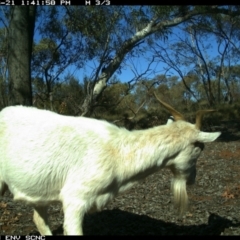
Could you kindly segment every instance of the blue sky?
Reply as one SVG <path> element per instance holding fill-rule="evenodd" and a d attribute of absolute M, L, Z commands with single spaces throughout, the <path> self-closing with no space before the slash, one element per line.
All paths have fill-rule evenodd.
<path fill-rule="evenodd" d="M 143 74 L 141 73 L 145 72 L 150 61 L 147 59 L 151 59 L 152 55 L 151 51 L 146 51 L 141 57 L 134 58 L 127 62 L 121 70 L 121 74 L 115 73 L 119 79 L 123 82 L 127 82 L 134 78 L 134 73 Z M 84 68 L 80 69 L 76 69 L 73 67 L 69 67 L 69 71 L 74 73 L 75 77 L 80 80 L 84 78 L 84 76 L 90 76 L 93 70 L 93 69 L 97 67 L 98 63 L 97 61 L 91 61 L 86 64 Z M 153 63 L 150 68 L 155 71 L 150 73 L 143 76 L 146 78 L 151 79 L 158 75 L 165 74 L 167 65 L 159 61 Z M 218 56 L 216 40 L 214 37 L 210 37 L 208 42 L 203 43 L 206 44 L 211 43 L 212 46 L 205 54 L 209 55 L 209 60 Z M 173 34 L 169 36 L 168 42 L 160 41 L 160 45 L 164 47 L 168 48 L 168 43 L 174 43 L 176 40 L 176 36 L 183 35 L 183 34 L 179 28 L 173 29 Z M 168 75 L 174 75 L 178 76 L 177 72 L 173 70 L 168 72 Z M 190 69 L 183 66 L 179 68 L 181 68 L 184 73 Z M 134 72 L 131 69 L 134 65 Z"/>

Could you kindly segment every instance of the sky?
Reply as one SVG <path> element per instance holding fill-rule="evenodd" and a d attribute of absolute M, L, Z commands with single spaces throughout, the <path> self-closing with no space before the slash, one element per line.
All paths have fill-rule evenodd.
<path fill-rule="evenodd" d="M 115 72 L 118 78 L 123 82 L 127 82 L 134 78 L 136 73 L 141 74 L 145 72 L 147 68 L 149 63 L 149 59 L 151 59 L 152 55 L 151 51 L 146 51 L 142 56 L 134 58 L 127 62 L 121 70 L 120 74 Z M 91 61 L 86 64 L 83 69 L 76 69 L 73 67 L 69 67 L 69 71 L 74 72 L 75 77 L 80 80 L 84 78 L 84 76 L 90 76 L 92 72 L 97 66 L 98 62 Z M 155 71 L 149 71 L 149 74 L 144 75 L 147 79 L 151 79 L 158 75 L 165 74 L 168 67 L 166 64 L 161 62 L 162 61 L 157 61 L 152 64 L 150 68 Z M 209 55 L 209 59 L 211 59 L 218 56 L 217 46 L 215 38 L 210 37 L 208 42 L 203 43 L 206 44 L 211 43 L 212 47 L 205 53 Z M 183 35 L 179 29 L 175 28 L 172 35 L 169 36 L 168 43 L 172 43 L 176 40 L 176 36 Z M 172 70 L 168 72 L 168 75 L 178 75 L 177 71 Z M 169 47 L 164 41 L 160 41 L 160 45 L 167 48 Z M 184 73 L 189 70 L 185 67 L 180 67 Z"/>

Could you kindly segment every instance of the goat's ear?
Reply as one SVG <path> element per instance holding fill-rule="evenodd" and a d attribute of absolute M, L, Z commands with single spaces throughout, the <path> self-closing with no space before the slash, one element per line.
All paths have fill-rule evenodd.
<path fill-rule="evenodd" d="M 218 138 L 221 134 L 221 132 L 217 132 L 209 133 L 200 131 L 198 137 L 197 141 L 204 143 L 205 142 L 212 142 Z"/>

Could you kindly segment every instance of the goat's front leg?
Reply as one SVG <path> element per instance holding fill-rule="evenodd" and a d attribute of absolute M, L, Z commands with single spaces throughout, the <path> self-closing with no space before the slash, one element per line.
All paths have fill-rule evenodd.
<path fill-rule="evenodd" d="M 41 235 L 52 235 L 52 233 L 50 229 L 48 224 L 47 207 L 45 206 L 34 206 L 34 211 L 33 220 L 37 227 L 37 228 Z"/>
<path fill-rule="evenodd" d="M 84 205 L 80 204 L 76 204 L 78 200 L 72 199 L 72 203 L 68 202 L 70 203 L 63 202 L 64 220 L 64 235 L 83 235 L 82 226 L 83 219 L 85 211 Z M 74 205 L 73 203 L 74 201 Z"/>

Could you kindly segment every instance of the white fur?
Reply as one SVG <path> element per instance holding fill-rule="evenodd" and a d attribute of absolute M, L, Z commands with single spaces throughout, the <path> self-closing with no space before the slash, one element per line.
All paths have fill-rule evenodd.
<path fill-rule="evenodd" d="M 204 133 L 196 129 L 195 125 L 182 121 L 175 121 L 170 124 L 156 127 L 147 130 L 129 131 L 104 121 L 81 117 L 62 116 L 52 112 L 31 107 L 15 106 L 3 109 L 0 113 L 0 194 L 4 192 L 7 186 L 14 196 L 14 200 L 21 200 L 30 204 L 34 207 L 34 221 L 41 235 L 52 235 L 47 219 L 47 205 L 52 202 L 59 201 L 63 203 L 64 219 L 64 235 L 82 235 L 82 222 L 84 215 L 88 212 L 100 210 L 119 193 L 129 189 L 133 184 L 164 167 L 169 167 L 174 174 L 173 187 L 174 197 L 180 210 L 184 209 L 187 201 L 186 184 L 194 182 L 196 174 L 196 161 L 203 148 L 203 142 L 210 142 L 216 139 L 221 133 Z"/>

